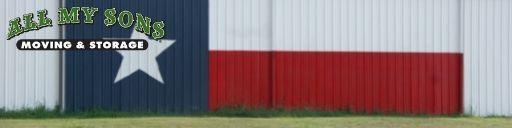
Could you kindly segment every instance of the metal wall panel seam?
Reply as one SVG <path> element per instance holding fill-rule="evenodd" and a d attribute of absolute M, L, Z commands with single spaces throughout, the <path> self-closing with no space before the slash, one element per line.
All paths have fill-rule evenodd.
<path fill-rule="evenodd" d="M 509 27 L 511 27 L 512 27 L 512 2 L 509 2 L 509 25 L 508 23 Z M 512 84 L 512 79 L 509 79 L 508 83 L 509 87 L 509 96 L 507 97 L 512 97 L 512 87 L 510 87 Z M 509 107 L 509 112 L 508 114 L 512 115 L 512 107 Z M 512 106 L 512 98 L 510 98 L 509 101 L 509 106 Z M 508 31 L 508 35 L 512 35 L 511 29 L 509 28 Z M 512 42 L 512 40 L 510 36 L 508 36 L 508 42 Z M 510 57 L 509 60 L 509 64 L 512 64 L 512 60 Z M 511 44 L 507 44 L 509 45 L 509 49 L 510 49 L 512 49 L 512 45 Z M 512 52 L 509 50 L 508 53 L 508 55 L 512 55 Z M 512 73 L 510 72 L 508 72 L 510 78 L 512 75 Z"/>
<path fill-rule="evenodd" d="M 65 55 L 65 51 L 60 51 L 59 58 L 59 64 L 60 66 L 59 71 L 60 81 L 59 85 L 60 85 L 59 89 L 59 93 L 60 101 L 59 99 L 60 112 L 63 113 L 66 111 L 66 98 L 65 93 L 66 95 L 66 89 L 65 85 L 66 81 L 65 82 L 66 77 L 65 72 L 66 72 L 65 68 L 66 70 L 65 60 L 66 62 Z M 59 26 L 59 39 L 65 39 L 65 27 L 61 26 Z M 59 6 L 60 8 L 65 7 L 66 4 L 65 3 L 66 0 L 59 0 Z"/>

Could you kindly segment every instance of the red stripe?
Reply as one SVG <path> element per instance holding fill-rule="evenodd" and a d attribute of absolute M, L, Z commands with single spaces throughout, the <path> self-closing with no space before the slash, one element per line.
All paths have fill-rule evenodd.
<path fill-rule="evenodd" d="M 329 110 L 351 110 L 361 112 L 391 112 L 413 114 L 449 114 L 461 112 L 462 60 L 462 55 L 457 53 L 383 53 L 349 52 L 261 52 L 239 51 L 210 51 L 210 85 L 209 102 L 211 111 L 222 107 L 243 106 L 254 108 L 285 108 L 289 109 L 302 108 L 307 108 Z"/>

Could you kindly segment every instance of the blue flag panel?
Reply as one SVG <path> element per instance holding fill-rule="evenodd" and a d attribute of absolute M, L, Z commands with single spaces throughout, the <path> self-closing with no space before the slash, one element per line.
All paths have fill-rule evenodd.
<path fill-rule="evenodd" d="M 92 1 L 74 0 L 66 0 L 66 7 L 95 7 L 99 9 L 95 14 L 93 24 L 83 24 L 85 17 L 81 11 L 79 17 L 81 24 L 65 25 L 65 38 L 70 39 L 102 39 L 115 38 L 146 39 L 150 44 L 148 50 L 144 51 L 65 51 L 65 107 L 67 111 L 81 111 L 100 108 L 104 110 L 125 111 L 177 112 L 182 113 L 198 112 L 207 110 L 208 76 L 208 0 L 124 0 L 120 1 L 112 0 L 96 0 Z M 157 41 L 148 36 L 134 30 L 137 23 L 135 20 L 130 28 L 122 28 L 118 23 L 107 27 L 104 23 L 105 18 L 104 11 L 110 8 L 115 8 L 117 17 L 122 10 L 130 11 L 136 20 L 135 12 L 151 19 L 151 24 L 160 21 L 164 21 L 165 36 Z"/>

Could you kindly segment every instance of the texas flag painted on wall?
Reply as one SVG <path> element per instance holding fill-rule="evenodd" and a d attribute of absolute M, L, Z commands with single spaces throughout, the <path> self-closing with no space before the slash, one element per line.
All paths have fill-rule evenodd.
<path fill-rule="evenodd" d="M 169 0 L 85 1 L 76 1 L 68 0 L 65 6 L 94 6 L 100 8 L 115 8 L 119 11 L 130 10 L 166 23 L 165 31 L 166 35 L 162 40 L 153 40 L 131 29 L 123 29 L 116 25 L 107 27 L 100 23 L 92 25 L 76 25 L 66 26 L 66 38 L 77 39 L 130 38 L 132 39 L 147 39 L 151 46 L 145 51 L 67 51 L 65 59 L 66 63 L 66 110 L 77 111 L 95 108 L 102 108 L 112 110 L 135 111 L 190 112 L 222 109 L 228 107 L 341 110 L 373 113 L 452 114 L 461 112 L 462 58 L 459 30 L 459 14 L 458 0 L 448 0 L 433 2 L 383 0 L 368 2 L 361 0 L 267 0 Z M 103 21 L 103 15 L 97 15 L 94 21 Z"/>

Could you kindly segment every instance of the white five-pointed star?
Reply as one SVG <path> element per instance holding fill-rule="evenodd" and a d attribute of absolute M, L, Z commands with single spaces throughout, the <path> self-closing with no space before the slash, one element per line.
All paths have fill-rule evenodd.
<path fill-rule="evenodd" d="M 123 58 L 117 74 L 114 83 L 116 83 L 121 80 L 125 78 L 139 70 L 144 72 L 161 83 L 164 83 L 159 68 L 156 58 L 159 55 L 175 42 L 175 40 L 162 40 L 158 41 L 150 39 L 142 33 L 138 32 L 134 30 L 130 38 L 133 39 L 145 39 L 148 43 L 148 48 L 145 50 L 139 51 L 119 50 L 116 51 L 121 54 Z"/>

